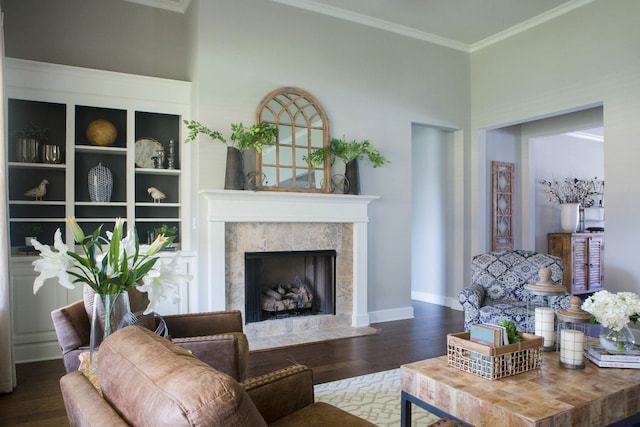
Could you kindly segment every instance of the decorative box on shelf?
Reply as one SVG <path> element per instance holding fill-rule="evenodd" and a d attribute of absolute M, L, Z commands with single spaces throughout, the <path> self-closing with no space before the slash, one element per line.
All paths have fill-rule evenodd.
<path fill-rule="evenodd" d="M 514 375 L 540 368 L 542 360 L 543 344 L 543 337 L 519 332 L 518 334 L 523 340 L 522 342 L 496 347 L 491 347 L 470 341 L 470 332 L 447 334 L 447 347 L 448 365 L 484 378 L 492 380 Z"/>

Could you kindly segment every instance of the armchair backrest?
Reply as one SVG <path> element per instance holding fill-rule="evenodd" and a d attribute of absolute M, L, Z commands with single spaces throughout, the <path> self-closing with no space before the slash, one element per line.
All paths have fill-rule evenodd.
<path fill-rule="evenodd" d="M 471 284 L 484 287 L 486 292 L 485 298 L 496 300 L 515 301 L 524 301 L 527 292 L 524 288 L 525 284 L 537 282 L 539 278 L 538 272 L 541 267 L 549 267 L 552 273 L 551 280 L 555 283 L 561 283 L 563 268 L 561 259 L 555 256 L 526 250 L 513 250 L 509 251 L 497 251 L 480 254 L 473 257 L 471 264 Z"/>

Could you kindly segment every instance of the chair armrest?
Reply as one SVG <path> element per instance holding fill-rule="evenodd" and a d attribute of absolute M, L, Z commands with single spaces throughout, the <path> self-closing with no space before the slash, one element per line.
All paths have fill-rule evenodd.
<path fill-rule="evenodd" d="M 233 333 L 192 337 L 172 338 L 174 343 L 188 350 L 196 357 L 215 369 L 229 375 L 240 382 L 245 379 L 248 365 L 248 360 L 249 348 L 246 336 L 240 332 Z M 169 332 L 171 335 L 171 328 Z"/>
<path fill-rule="evenodd" d="M 99 427 L 126 426 L 128 425 L 107 402 L 100 395 L 96 389 L 81 372 L 76 371 L 63 376 L 60 380 L 60 386 L 67 416 L 71 427 L 81 427 L 86 426 Z"/>
<path fill-rule="evenodd" d="M 485 296 L 485 288 L 479 285 L 470 285 L 462 289 L 459 295 L 459 300 L 460 304 L 464 307 L 474 307 L 478 308 L 482 306 L 484 302 Z"/>
<path fill-rule="evenodd" d="M 479 285 L 471 285 L 462 289 L 459 295 L 459 301 L 463 308 L 464 314 L 464 329 L 468 331 L 471 324 L 479 322 L 479 309 L 484 304 L 485 294 L 485 289 Z"/>
<path fill-rule="evenodd" d="M 243 332 L 242 316 L 239 310 L 229 311 L 196 313 L 173 315 L 164 315 L 162 316 L 166 323 L 170 336 L 174 338 L 180 338 L 223 334 L 233 332 Z"/>
<path fill-rule="evenodd" d="M 294 365 L 262 376 L 250 379 L 241 383 L 264 419 L 268 425 L 313 403 L 314 399 L 313 378 L 312 369 L 302 365 Z"/>
<path fill-rule="evenodd" d="M 88 346 L 90 341 L 90 324 L 83 301 L 81 300 L 61 308 L 52 311 L 51 316 L 58 340 L 61 348 L 66 370 L 68 373 L 77 369 L 80 363 L 76 356 L 66 357 L 64 356 L 84 346 Z"/>

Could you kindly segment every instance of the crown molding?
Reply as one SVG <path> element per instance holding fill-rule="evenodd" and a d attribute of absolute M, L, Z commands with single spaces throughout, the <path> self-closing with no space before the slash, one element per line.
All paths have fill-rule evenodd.
<path fill-rule="evenodd" d="M 391 22 L 350 11 L 340 8 L 319 3 L 313 0 L 271 0 L 277 3 L 341 19 L 424 41 L 469 53 L 476 51 L 527 30 L 590 3 L 595 0 L 572 0 L 564 4 L 480 41 L 476 43 L 470 44 L 460 42 L 430 33 L 421 31 Z"/>
<path fill-rule="evenodd" d="M 134 3 L 146 6 L 153 7 L 170 11 L 184 14 L 186 11 L 191 1 L 192 0 L 124 0 Z"/>
<path fill-rule="evenodd" d="M 595 0 L 572 0 L 566 3 L 521 23 L 495 34 L 469 46 L 469 51 L 474 52 L 520 33 L 537 26 L 570 12 L 594 1 Z"/>
<path fill-rule="evenodd" d="M 355 23 L 375 28 L 443 46 L 462 51 L 469 52 L 469 45 L 433 34 L 421 31 L 391 22 L 346 10 L 341 8 L 322 4 L 312 0 L 271 0 L 274 2 L 293 7 L 341 19 Z"/>

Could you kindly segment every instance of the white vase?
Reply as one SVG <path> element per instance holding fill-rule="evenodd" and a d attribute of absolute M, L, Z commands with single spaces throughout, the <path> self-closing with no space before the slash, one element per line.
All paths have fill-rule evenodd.
<path fill-rule="evenodd" d="M 560 204 L 561 216 L 561 228 L 563 232 L 571 233 L 575 232 L 578 226 L 579 220 L 579 203 L 564 203 Z"/>

